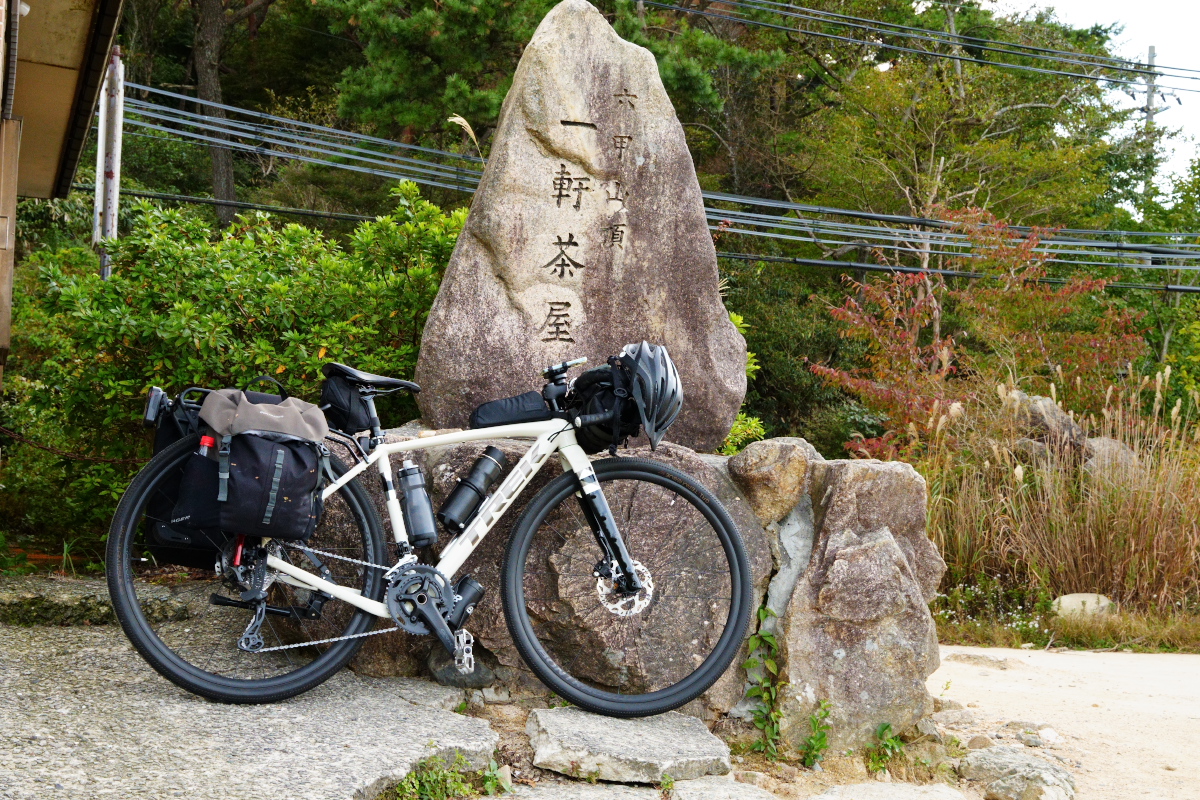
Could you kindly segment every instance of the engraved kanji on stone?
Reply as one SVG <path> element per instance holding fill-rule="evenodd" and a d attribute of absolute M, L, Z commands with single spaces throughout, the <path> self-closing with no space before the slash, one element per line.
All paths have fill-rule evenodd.
<path fill-rule="evenodd" d="M 634 136 L 619 134 L 612 137 L 614 147 L 617 151 L 619 160 L 623 160 L 623 154 L 628 147 Z"/>
<path fill-rule="evenodd" d="M 606 202 L 614 202 L 619 204 L 617 211 L 625 209 L 627 196 L 627 192 L 622 186 L 621 181 L 614 181 L 611 183 L 612 189 L 611 191 L 607 188 L 610 184 L 606 182 L 602 185 L 605 186 Z"/>
<path fill-rule="evenodd" d="M 629 92 L 628 88 L 623 88 L 621 93 L 616 93 L 613 95 L 617 100 L 618 107 L 626 103 L 631 110 L 635 108 L 633 101 L 638 98 L 638 96 Z"/>
<path fill-rule="evenodd" d="M 602 229 L 605 235 L 604 246 L 611 248 L 615 246 L 623 249 L 623 244 L 625 233 L 626 223 L 615 223 Z"/>
<path fill-rule="evenodd" d="M 556 201 L 556 205 L 560 208 L 563 199 L 569 199 L 574 192 L 576 199 L 572 207 L 577 211 L 581 209 L 582 192 L 592 190 L 588 184 L 592 178 L 585 176 L 573 176 L 564 164 L 560 164 L 560 170 L 554 173 L 553 183 L 554 192 L 552 196 Z"/>
<path fill-rule="evenodd" d="M 565 301 L 548 301 L 548 313 L 540 331 L 542 341 L 551 341 L 574 342 L 570 332 L 571 320 L 569 310 L 572 303 Z"/>
<path fill-rule="evenodd" d="M 552 273 L 556 273 L 561 278 L 569 276 L 574 278 L 575 270 L 585 269 L 585 265 L 575 260 L 568 255 L 567 248 L 572 247 L 579 247 L 580 243 L 574 239 L 574 235 L 569 232 L 567 241 L 562 240 L 560 236 L 556 236 L 556 245 L 560 251 L 551 260 L 542 266 L 543 269 L 549 269 Z"/>

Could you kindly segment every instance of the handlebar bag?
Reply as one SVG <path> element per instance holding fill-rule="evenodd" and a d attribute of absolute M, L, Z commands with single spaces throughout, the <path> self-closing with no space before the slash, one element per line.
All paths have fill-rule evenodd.
<path fill-rule="evenodd" d="M 586 371 L 575 378 L 566 402 L 568 409 L 577 416 L 606 413 L 616 407 L 618 399 L 611 366 L 603 366 Z M 637 436 L 642 428 L 635 404 L 629 401 L 621 403 L 620 422 L 606 422 L 584 426 L 576 431 L 577 443 L 589 454 L 594 454 L 623 442 L 628 438 Z"/>
<path fill-rule="evenodd" d="M 476 429 L 553 419 L 553 415 L 540 392 L 531 391 L 520 395 L 487 402 L 477 407 L 469 417 L 469 428 Z"/>
<path fill-rule="evenodd" d="M 329 453 L 322 441 L 329 431 L 323 412 L 316 406 L 293 397 L 280 398 L 234 389 L 211 391 L 200 410 L 200 418 L 218 441 L 215 458 L 194 453 L 183 469 L 178 499 L 171 517 L 171 527 L 215 528 L 226 535 L 235 534 L 291 540 L 305 540 L 316 530 L 323 508 L 320 492 L 322 475 L 326 473 Z"/>

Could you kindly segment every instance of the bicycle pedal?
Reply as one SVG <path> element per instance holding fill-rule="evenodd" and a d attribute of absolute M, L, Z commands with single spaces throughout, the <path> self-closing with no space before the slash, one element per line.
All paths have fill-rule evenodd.
<path fill-rule="evenodd" d="M 460 674 L 470 674 L 474 672 L 475 664 L 473 653 L 474 636 L 465 629 L 461 629 L 455 633 L 455 647 L 454 658 L 456 670 Z"/>

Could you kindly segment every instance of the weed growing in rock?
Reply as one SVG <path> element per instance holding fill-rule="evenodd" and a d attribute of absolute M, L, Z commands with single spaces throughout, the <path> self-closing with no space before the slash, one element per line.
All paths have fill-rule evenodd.
<path fill-rule="evenodd" d="M 661 778 L 658 787 L 661 796 L 663 800 L 670 800 L 675 786 L 675 780 L 668 774 L 664 773 Z"/>
<path fill-rule="evenodd" d="M 481 773 L 481 782 L 483 790 L 489 796 L 513 791 L 511 782 L 502 767 L 498 765 L 495 759 L 490 759 L 488 766 Z"/>
<path fill-rule="evenodd" d="M 463 755 L 459 752 L 449 768 L 441 757 L 435 756 L 422 761 L 393 789 L 390 800 L 452 800 L 456 798 L 477 797 L 477 792 L 462 773 L 469 768 L 469 764 Z"/>
<path fill-rule="evenodd" d="M 867 764 L 868 770 L 872 773 L 878 773 L 886 770 L 890 761 L 903 751 L 903 742 L 893 730 L 891 724 L 884 722 L 878 727 L 875 734 L 878 744 L 866 750 Z"/>
<path fill-rule="evenodd" d="M 752 685 L 746 696 L 758 699 L 759 705 L 752 711 L 754 724 L 761 732 L 761 739 L 753 744 L 753 749 L 773 760 L 779 757 L 779 723 L 783 713 L 778 707 L 778 691 L 781 686 L 778 682 L 778 667 L 775 659 L 779 650 L 775 635 L 762 629 L 763 622 L 777 614 L 764 605 L 758 609 L 759 631 L 748 638 L 748 648 L 751 655 L 743 664 Z"/>
<path fill-rule="evenodd" d="M 805 740 L 801 749 L 801 756 L 804 766 L 811 768 L 823 759 L 826 751 L 829 746 L 827 733 L 831 727 L 827 721 L 831 712 L 831 705 L 827 700 L 821 700 L 817 709 L 809 718 L 810 726 L 810 734 Z"/>

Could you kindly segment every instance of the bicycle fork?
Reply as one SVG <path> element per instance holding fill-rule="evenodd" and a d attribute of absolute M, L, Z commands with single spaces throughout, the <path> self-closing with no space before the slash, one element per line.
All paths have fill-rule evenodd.
<path fill-rule="evenodd" d="M 614 516 L 594 474 L 590 474 L 582 480 L 580 489 L 577 493 L 586 519 L 604 556 L 603 566 L 598 564 L 593 576 L 602 577 L 604 568 L 611 570 L 615 567 L 616 574 L 610 575 L 618 592 L 622 595 L 632 595 L 642 590 L 643 585 L 634 568 L 633 560 L 617 527 Z"/>

